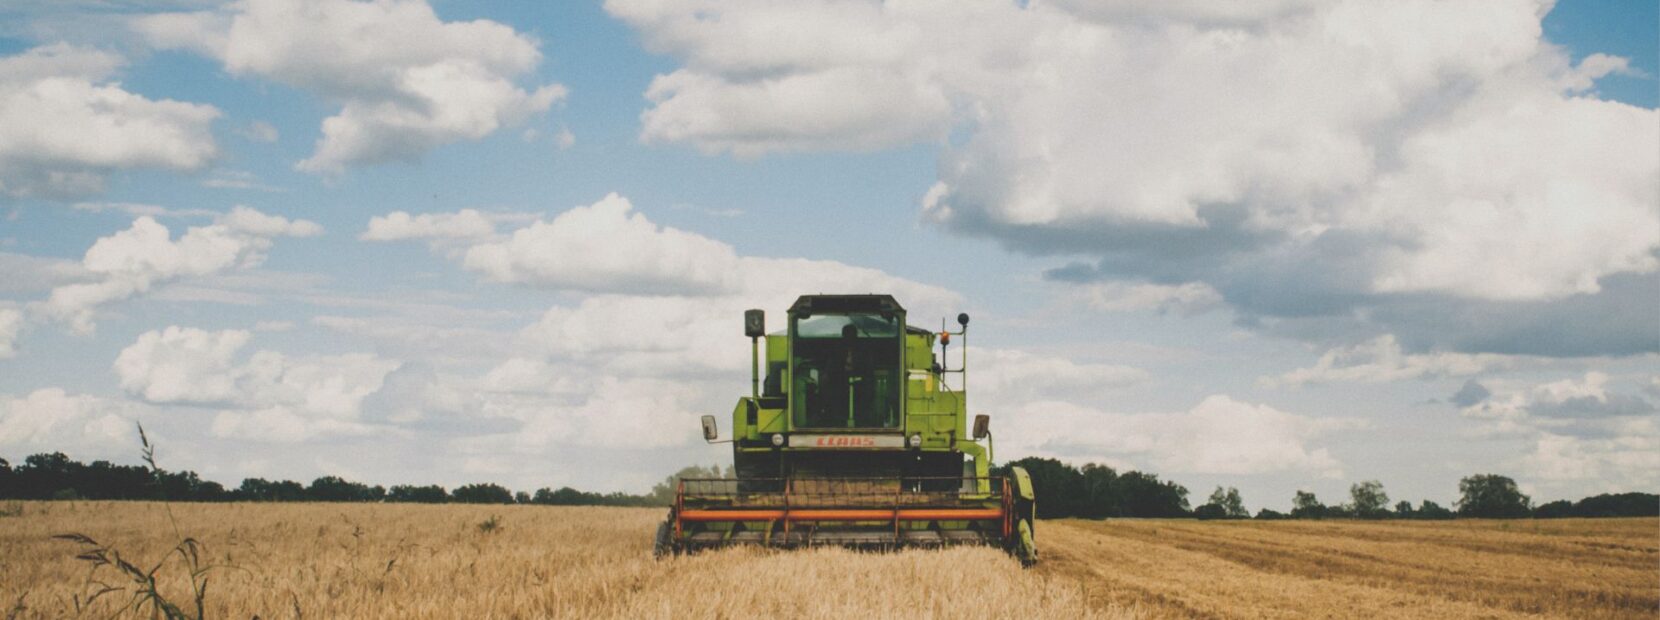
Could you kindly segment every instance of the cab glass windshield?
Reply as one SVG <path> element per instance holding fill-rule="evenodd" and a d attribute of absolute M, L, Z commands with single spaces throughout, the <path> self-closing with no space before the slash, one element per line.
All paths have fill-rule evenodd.
<path fill-rule="evenodd" d="M 878 314 L 851 313 L 847 314 L 820 314 L 793 320 L 794 340 L 792 384 L 792 417 L 797 428 L 898 428 L 900 420 L 900 361 L 903 327 L 898 317 Z"/>

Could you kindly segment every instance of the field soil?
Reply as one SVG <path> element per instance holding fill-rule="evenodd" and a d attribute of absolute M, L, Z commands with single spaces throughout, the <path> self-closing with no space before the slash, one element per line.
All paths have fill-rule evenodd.
<path fill-rule="evenodd" d="M 1065 521 L 1044 528 L 1039 543 L 1045 558 L 1036 572 L 1055 580 L 1080 584 L 1090 608 L 1132 607 L 1155 617 L 1239 618 L 1432 618 L 1654 618 L 1660 615 L 1660 519 L 1615 519 L 1407 521 L 1222 521 L 1152 520 Z"/>
<path fill-rule="evenodd" d="M 196 566 L 207 585 L 201 608 L 211 618 L 686 617 L 1125 618 L 1506 617 L 1653 618 L 1660 612 L 1660 519 L 1415 522 L 1206 522 L 1163 520 L 1040 521 L 1041 565 L 1027 571 L 998 551 L 983 548 L 865 555 L 836 549 L 783 553 L 739 549 L 656 562 L 649 555 L 650 540 L 663 510 L 618 508 L 367 504 L 167 504 L 134 502 L 28 502 L 0 505 L 0 618 L 151 616 L 144 575 L 155 567 L 155 591 L 193 617 L 197 611 L 187 554 L 169 553 L 185 538 L 200 542 Z M 136 568 L 137 578 L 116 565 L 97 566 L 76 556 L 94 548 L 89 540 Z M 83 542 L 53 537 L 79 533 Z"/>

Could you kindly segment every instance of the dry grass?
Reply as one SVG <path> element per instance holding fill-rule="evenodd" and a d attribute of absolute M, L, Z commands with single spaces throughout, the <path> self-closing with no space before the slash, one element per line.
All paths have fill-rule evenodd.
<path fill-rule="evenodd" d="M 1655 519 L 1607 519 L 1599 520 L 1409 522 L 1320 521 L 1316 522 L 1074 521 L 1050 524 L 1038 542 L 1047 555 L 1039 572 L 1084 583 L 1093 604 L 1139 604 L 1159 615 L 1202 617 L 1384 617 L 1495 618 L 1533 616 L 1595 618 L 1654 618 L 1660 611 L 1660 522 Z"/>
<path fill-rule="evenodd" d="M 173 504 L 180 531 L 206 545 L 200 561 L 211 565 L 205 606 L 208 617 L 631 617 L 1198 617 L 1655 617 L 1660 605 L 1660 521 L 1651 519 L 1428 523 L 1116 521 L 1040 523 L 1041 565 L 1027 572 L 997 551 L 976 549 L 872 555 L 833 550 L 793 553 L 736 550 L 658 562 L 649 557 L 650 538 L 663 512 L 655 509 L 321 504 Z M 21 504 L 21 514 L 0 519 L 0 619 L 21 599 L 21 618 L 77 616 L 106 617 L 130 599 L 132 587 L 83 602 L 100 588 L 89 581 L 89 564 L 73 557 L 79 546 L 50 536 L 70 531 L 85 534 L 147 569 L 180 541 L 162 505 L 149 503 L 64 502 Z M 176 555 L 157 573 L 161 595 L 193 611 L 185 565 Z M 91 573 L 91 579 L 122 586 L 117 573 L 106 567 Z"/>
<path fill-rule="evenodd" d="M 817 618 L 878 617 L 956 618 L 966 613 L 983 617 L 1122 617 L 1088 608 L 1077 585 L 1044 579 L 996 550 L 972 549 L 881 555 L 857 554 L 837 549 L 795 554 L 737 550 L 657 562 L 650 555 L 651 539 L 664 510 L 509 506 L 330 504 L 172 504 L 181 532 L 204 543 L 203 562 L 221 565 L 208 573 L 206 615 L 215 618 L 325 618 L 580 617 L 631 618 L 776 616 Z M 77 616 L 77 603 L 101 588 L 88 582 L 88 564 L 74 559 L 77 545 L 50 536 L 75 531 L 110 546 L 146 569 L 178 543 L 162 505 L 153 503 L 69 502 L 25 504 L 23 514 L 0 521 L 0 616 L 21 597 L 23 619 Z M 190 586 L 184 566 L 174 561 L 159 572 L 161 593 L 190 610 Z M 128 593 L 99 596 L 85 615 L 104 618 L 130 598 Z M 93 577 L 115 585 L 118 575 L 106 567 Z"/>

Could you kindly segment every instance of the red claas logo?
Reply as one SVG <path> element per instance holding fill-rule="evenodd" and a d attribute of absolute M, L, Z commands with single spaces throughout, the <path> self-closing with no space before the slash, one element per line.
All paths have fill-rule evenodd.
<path fill-rule="evenodd" d="M 818 437 L 814 444 L 817 447 L 875 447 L 876 443 L 874 438 L 865 436 L 829 436 L 825 437 Z"/>

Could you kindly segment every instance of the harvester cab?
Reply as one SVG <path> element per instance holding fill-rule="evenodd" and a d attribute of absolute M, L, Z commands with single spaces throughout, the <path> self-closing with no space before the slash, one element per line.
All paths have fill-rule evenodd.
<path fill-rule="evenodd" d="M 966 403 L 966 346 L 951 351 L 952 339 L 965 340 L 970 317 L 959 314 L 957 331 L 933 331 L 907 325 L 905 309 L 890 295 L 812 295 L 799 297 L 788 311 L 785 329 L 767 334 L 762 310 L 749 310 L 744 315 L 745 335 L 752 340 L 752 394 L 739 400 L 731 416 L 731 438 L 721 441 L 715 416 L 702 417 L 705 440 L 732 443 L 735 479 L 678 479 L 674 503 L 656 537 L 658 556 L 740 544 L 793 548 L 825 545 L 878 549 L 974 544 L 1001 547 L 1030 565 L 1037 558 L 1033 535 L 1035 500 L 1027 473 L 1016 466 L 1005 475 L 991 474 L 993 439 L 987 415 L 968 418 Z M 947 364 L 953 352 L 960 361 L 955 369 Z"/>

